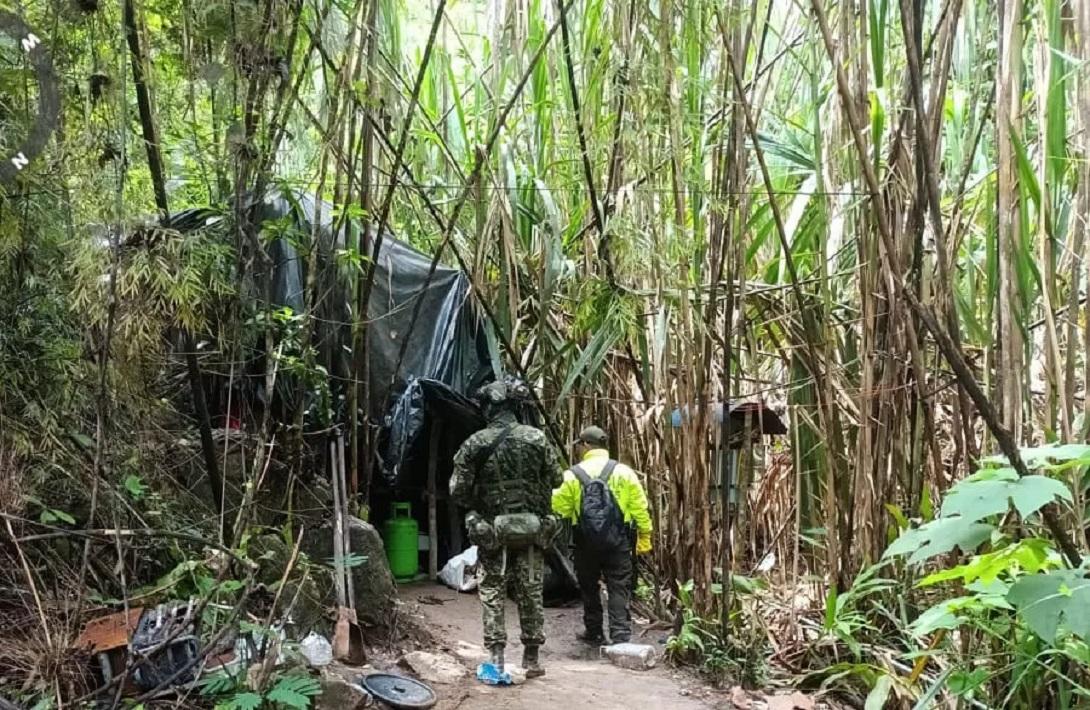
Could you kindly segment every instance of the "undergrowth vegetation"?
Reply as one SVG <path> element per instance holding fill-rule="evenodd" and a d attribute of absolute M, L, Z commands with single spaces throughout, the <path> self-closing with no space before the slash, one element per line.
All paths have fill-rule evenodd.
<path fill-rule="evenodd" d="M 368 316 L 380 233 L 394 236 L 463 272 L 495 366 L 531 381 L 547 429 L 560 446 L 591 420 L 609 430 L 614 453 L 643 474 L 657 530 L 639 601 L 647 613 L 675 623 L 667 653 L 724 683 L 804 682 L 844 694 L 863 706 L 1068 707 L 1085 700 L 1087 678 L 1086 475 L 1090 409 L 1090 313 L 1087 226 L 1090 203 L 1090 3 L 1055 0 L 125 0 L 24 0 L 15 7 L 53 62 L 61 105 L 46 148 L 0 185 L 0 648 L 3 679 L 18 678 L 21 699 L 82 697 L 70 646 L 89 614 L 164 599 L 168 588 L 205 598 L 210 630 L 240 608 L 266 626 L 278 581 L 254 581 L 254 540 L 272 538 L 289 548 L 329 515 L 326 437 L 343 430 L 357 509 L 369 509 L 381 414 L 369 410 Z M 22 43 L 0 35 L 0 153 L 38 127 L 38 74 Z M 218 685 L 209 697 L 241 707 L 308 697 L 309 686 L 269 675 L 256 686 Z M 787 424 L 784 437 L 743 436 L 718 412 L 742 400 Z M 302 264 L 282 303 L 269 296 L 278 263 Z M 261 221 L 256 204 L 271 195 L 292 205 L 287 215 Z M 301 204 L 317 206 L 330 231 L 300 219 Z M 327 565 L 299 557 L 300 575 Z M 333 326 L 351 332 L 345 343 L 326 337 Z"/>

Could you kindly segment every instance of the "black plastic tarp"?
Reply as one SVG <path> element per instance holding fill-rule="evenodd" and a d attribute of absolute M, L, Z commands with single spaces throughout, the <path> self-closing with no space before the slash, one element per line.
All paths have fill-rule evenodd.
<path fill-rule="evenodd" d="M 386 232 L 376 262 L 374 284 L 368 306 L 368 408 L 373 422 L 383 423 L 407 381 L 423 378 L 440 383 L 456 393 L 470 393 L 493 375 L 485 326 L 469 301 L 469 282 L 463 271 L 440 264 L 431 272 L 431 258 Z M 320 352 L 319 363 L 330 366 L 336 420 L 346 419 L 344 385 L 356 376 L 352 363 L 352 328 L 356 269 L 344 266 L 347 229 L 330 204 L 302 191 L 271 190 L 255 211 L 255 221 L 273 266 L 271 274 L 254 267 L 251 298 L 262 303 L 270 295 L 273 307 L 286 307 L 297 313 L 303 309 L 307 264 L 294 244 L 317 238 L 319 292 L 325 294 L 315 329 L 315 342 Z M 182 232 L 202 228 L 222 217 L 212 209 L 192 209 L 173 215 L 169 226 Z M 289 401 L 294 389 L 282 376 L 278 396 Z M 409 446 L 419 438 L 418 428 L 406 441 Z M 266 399 L 265 392 L 257 392 L 259 398 Z M 365 246 L 369 257 L 371 241 Z"/>
<path fill-rule="evenodd" d="M 380 448 L 383 474 L 389 484 L 395 486 L 402 483 L 417 484 L 422 480 L 427 460 L 426 434 L 429 426 L 434 426 L 442 434 L 438 454 L 443 461 L 450 461 L 460 444 L 487 424 L 476 402 L 440 381 L 427 378 L 410 378 L 387 416 Z M 444 465 L 444 474 L 450 468 Z"/>
<path fill-rule="evenodd" d="M 456 392 L 469 392 L 491 374 L 484 324 L 469 303 L 469 281 L 461 270 L 438 264 L 429 279 L 432 259 L 386 232 L 376 261 L 374 283 L 368 306 L 368 403 L 373 421 L 382 421 L 391 404 L 391 395 L 409 378 L 429 378 L 443 383 Z M 334 218 L 331 204 L 318 202 L 310 194 L 280 193 L 268 197 L 259 210 L 260 222 L 291 216 L 300 228 L 312 233 L 314 221 L 320 210 L 319 236 L 324 260 L 345 248 L 344 229 L 333 235 Z M 331 299 L 325 322 L 323 344 L 334 356 L 336 374 L 347 377 L 351 372 L 351 353 L 352 287 L 340 268 L 322 271 L 336 275 L 331 288 L 341 296 Z M 275 261 L 274 280 L 276 305 L 301 306 L 305 272 L 304 263 L 290 240 L 279 238 L 270 243 L 270 255 Z"/>

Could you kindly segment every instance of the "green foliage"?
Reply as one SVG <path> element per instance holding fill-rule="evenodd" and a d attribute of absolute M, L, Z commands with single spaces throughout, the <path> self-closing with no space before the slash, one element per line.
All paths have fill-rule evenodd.
<path fill-rule="evenodd" d="M 835 589 L 831 589 L 826 599 L 824 625 L 824 630 L 846 645 L 859 659 L 862 655 L 862 647 L 858 640 L 868 631 L 877 631 L 872 615 L 874 599 L 896 586 L 893 581 L 879 577 L 880 565 L 876 565 L 863 570 L 850 588 L 839 595 Z"/>
<path fill-rule="evenodd" d="M 142 479 L 136 475 L 129 475 L 124 478 L 123 483 L 124 488 L 133 499 L 139 500 L 147 494 L 148 490 Z"/>
<path fill-rule="evenodd" d="M 342 566 L 346 569 L 351 569 L 366 564 L 368 557 L 357 553 L 348 553 L 342 556 L 339 561 Z M 329 565 L 334 568 L 338 566 L 338 560 L 335 556 L 329 559 Z"/>
<path fill-rule="evenodd" d="M 225 673 L 214 674 L 203 679 L 200 684 L 200 691 L 202 696 L 216 699 L 215 710 L 256 710 L 261 707 L 270 710 L 306 710 L 311 707 L 313 698 L 321 693 L 321 684 L 316 680 L 297 671 L 273 676 L 274 681 L 269 689 L 262 693 L 252 689 L 241 688 L 238 679 Z"/>
<path fill-rule="evenodd" d="M 306 710 L 310 705 L 312 698 L 321 693 L 321 687 L 317 680 L 303 675 L 285 675 L 278 680 L 265 696 L 266 701 L 282 706 L 299 710 Z"/>
<path fill-rule="evenodd" d="M 993 519 L 1008 512 L 1012 506 L 1024 518 L 1029 518 L 1045 506 L 1057 501 L 1071 502 L 1073 498 L 1069 488 L 1061 481 L 1042 475 L 1032 475 L 1022 478 L 1000 458 L 987 459 L 988 467 L 959 482 L 949 490 L 941 507 L 940 516 L 916 528 L 904 530 L 885 552 L 886 557 L 909 555 L 909 564 L 918 563 L 958 548 L 963 552 L 971 552 L 998 532 L 995 525 L 981 521 Z M 1046 450 L 1027 450 L 1026 460 L 1049 470 L 1063 470 L 1090 456 L 1090 447 L 1050 447 Z"/>
<path fill-rule="evenodd" d="M 1020 578 L 1011 585 L 1007 598 L 1031 630 L 1049 644 L 1055 644 L 1061 632 L 1071 633 L 1085 641 L 1090 640 L 1090 579 L 1086 579 L 1087 569 L 1081 568 L 1073 570 L 1056 570 L 1044 573 L 1027 575 Z"/>
<path fill-rule="evenodd" d="M 741 599 L 755 601 L 763 586 L 759 581 L 741 576 L 733 576 L 732 583 L 734 604 L 727 614 L 729 629 L 724 630 L 719 620 L 702 617 L 695 609 L 693 594 L 694 584 L 691 580 L 679 586 L 677 602 L 682 621 L 680 629 L 666 640 L 666 654 L 673 662 L 694 665 L 716 681 L 732 678 L 749 685 L 760 685 L 767 673 L 766 638 L 754 611 L 743 606 Z M 715 582 L 710 590 L 719 603 L 723 603 L 723 585 Z"/>
<path fill-rule="evenodd" d="M 972 522 L 960 516 L 948 518 L 940 518 L 924 524 L 918 528 L 906 530 L 886 551 L 886 556 L 894 556 L 910 554 L 909 561 L 913 563 L 921 562 L 932 557 L 949 552 L 957 547 L 966 552 L 972 550 L 989 538 L 994 529 L 991 525 Z"/>
<path fill-rule="evenodd" d="M 1090 462 L 1090 445 L 1061 445 L 1023 449 L 1021 458 L 1037 473 L 1019 478 L 1003 457 L 989 457 L 980 471 L 951 487 L 942 502 L 939 518 L 918 527 L 905 529 L 886 551 L 886 562 L 907 557 L 908 571 L 938 555 L 960 549 L 967 560 L 917 575 L 917 589 L 942 595 L 905 627 L 908 636 L 923 645 L 939 632 L 958 632 L 971 654 L 962 657 L 959 644 L 946 643 L 933 653 L 945 654 L 953 667 L 927 691 L 933 697 L 942 691 L 961 698 L 982 698 L 1005 707 L 1022 705 L 1057 683 L 1067 695 L 1086 692 L 1068 677 L 1069 663 L 1083 664 L 1082 653 L 1090 634 L 1090 584 L 1085 567 L 1069 570 L 1037 518 L 1044 505 L 1073 502 L 1074 496 L 1068 486 L 1055 476 L 1083 470 Z M 983 644 L 992 650 L 988 657 L 972 651 Z"/>

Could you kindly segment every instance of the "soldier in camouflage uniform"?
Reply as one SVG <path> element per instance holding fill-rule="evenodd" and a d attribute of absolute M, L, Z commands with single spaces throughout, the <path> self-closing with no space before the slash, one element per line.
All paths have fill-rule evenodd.
<path fill-rule="evenodd" d="M 519 424 L 515 413 L 519 404 L 529 396 L 529 389 L 520 380 L 510 379 L 483 386 L 477 394 L 488 422 L 487 428 L 472 435 L 455 455 L 450 487 L 452 498 L 469 512 L 466 522 L 471 542 L 478 546 L 478 559 L 483 572 L 479 593 L 483 609 L 484 640 L 491 654 L 491 662 L 502 671 L 506 634 L 504 610 L 508 581 L 512 584 L 520 618 L 521 638 L 524 648 L 523 666 L 529 678 L 545 674 L 539 660 L 539 648 L 544 642 L 543 587 L 545 551 L 558 528 L 557 519 L 550 514 L 552 490 L 562 483 L 562 472 L 555 452 L 543 432 L 535 427 Z M 503 544 L 494 525 L 496 518 L 527 513 L 540 519 L 541 527 L 532 544 L 511 546 Z"/>

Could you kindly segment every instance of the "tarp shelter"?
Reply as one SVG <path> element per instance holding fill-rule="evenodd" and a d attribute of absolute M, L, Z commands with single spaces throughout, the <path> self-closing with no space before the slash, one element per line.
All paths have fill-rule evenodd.
<path fill-rule="evenodd" d="M 373 421 L 382 422 L 394 398 L 408 378 L 421 377 L 438 380 L 457 393 L 470 393 L 493 376 L 484 324 L 469 302 L 469 281 L 461 270 L 438 264 L 429 279 L 432 259 L 386 232 L 376 262 L 374 284 L 368 307 L 368 407 Z M 323 299 L 316 321 L 315 338 L 321 352 L 319 363 L 331 367 L 331 389 L 336 391 L 354 376 L 351 359 L 354 267 L 345 267 L 339 260 L 346 247 L 346 230 L 332 205 L 301 191 L 272 191 L 257 208 L 254 216 L 273 266 L 271 275 L 255 265 L 251 297 L 262 303 L 270 293 L 273 307 L 289 307 L 295 314 L 303 311 L 306 264 L 295 245 L 301 236 L 317 235 L 319 259 L 317 276 L 320 292 L 332 295 Z M 168 225 L 184 233 L 210 225 L 223 219 L 221 213 L 200 207 L 175 214 Z M 344 400 L 340 400 L 335 420 L 345 421 Z M 277 392 L 282 397 L 290 396 L 290 386 Z M 420 300 L 415 324 L 412 318 Z M 334 235 L 335 223 L 341 225 Z"/>
<path fill-rule="evenodd" d="M 445 502 L 453 455 L 464 440 L 486 424 L 470 395 L 495 376 L 486 325 L 471 304 L 469 278 L 461 270 L 438 264 L 432 272 L 432 259 L 386 232 L 376 261 L 374 285 L 368 306 L 368 408 L 372 421 L 381 425 L 372 501 L 376 519 L 383 518 L 382 503 L 412 499 L 421 530 L 428 530 L 427 504 L 436 506 L 441 525 L 439 564 L 461 551 L 461 515 Z M 356 376 L 352 366 L 353 274 L 337 261 L 346 247 L 346 232 L 332 205 L 301 191 L 271 191 L 255 211 L 255 220 L 273 264 L 272 273 L 255 273 L 251 297 L 260 303 L 271 297 L 272 306 L 303 312 L 307 265 L 295 243 L 318 236 L 318 287 L 326 295 L 316 316 L 315 339 L 320 363 L 328 368 L 335 424 L 347 422 L 345 385 Z M 209 209 L 193 209 L 174 215 L 169 226 L 184 233 L 222 220 L 221 214 Z M 294 386 L 282 376 L 275 397 L 293 409 Z M 269 403 L 262 377 L 249 378 L 256 399 Z M 527 409 L 519 419 L 534 424 L 534 413 Z"/>

